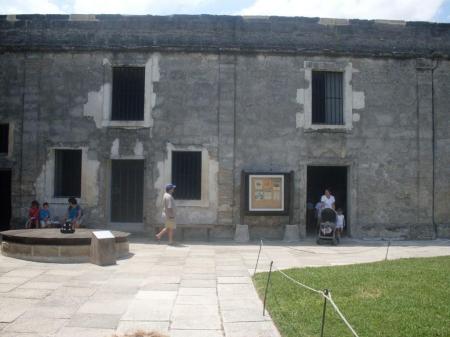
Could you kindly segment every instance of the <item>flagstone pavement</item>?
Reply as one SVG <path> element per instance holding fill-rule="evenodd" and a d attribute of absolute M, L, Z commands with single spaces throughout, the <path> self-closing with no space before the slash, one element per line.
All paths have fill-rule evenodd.
<path fill-rule="evenodd" d="M 0 256 L 0 337 L 107 337 L 140 329 L 159 331 L 173 337 L 280 337 L 269 315 L 262 315 L 262 304 L 251 282 L 259 247 L 258 243 L 242 245 L 231 243 L 184 243 L 173 247 L 139 239 L 132 239 L 130 246 L 132 257 L 118 261 L 117 265 L 105 267 L 88 264 L 59 264 L 30 262 Z M 347 239 L 339 246 L 318 246 L 312 241 L 306 241 L 296 244 L 287 244 L 280 242 L 271 242 L 263 245 L 258 271 L 266 270 L 271 260 L 280 268 L 349 264 L 407 257 L 450 255 L 450 240 L 392 242 L 389 246 L 385 241 L 360 241 Z"/>

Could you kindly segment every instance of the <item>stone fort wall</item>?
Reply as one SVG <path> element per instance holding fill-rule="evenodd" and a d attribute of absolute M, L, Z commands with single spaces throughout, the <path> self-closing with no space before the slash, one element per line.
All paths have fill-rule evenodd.
<path fill-rule="evenodd" d="M 183 223 L 215 225 L 214 237 L 231 239 L 235 224 L 240 222 L 241 170 L 276 171 L 294 171 L 293 222 L 299 225 L 301 235 L 305 236 L 307 165 L 334 165 L 348 167 L 348 219 L 353 237 L 416 238 L 446 237 L 450 235 L 449 114 L 449 25 L 441 24 L 295 18 L 252 18 L 201 16 L 141 17 L 104 16 L 2 16 L 0 20 L 0 121 L 12 124 L 13 152 L 0 159 L 0 167 L 13 169 L 13 222 L 21 224 L 31 199 L 48 200 L 56 213 L 64 212 L 65 201 L 53 197 L 54 149 L 69 148 L 83 149 L 82 202 L 91 226 L 109 228 L 111 159 L 145 159 L 143 224 L 128 224 L 123 230 L 148 231 L 159 221 L 161 189 L 170 177 L 170 150 L 202 150 L 204 169 L 202 200 L 197 203 L 179 203 L 179 217 Z M 115 126 L 108 122 L 108 103 L 110 99 L 111 69 L 115 65 L 140 65 L 146 68 L 146 106 L 148 117 L 143 124 Z M 346 123 L 342 128 L 314 128 L 308 121 L 311 68 L 344 71 Z M 280 238 L 288 218 L 284 216 L 244 217 L 253 237 Z"/>

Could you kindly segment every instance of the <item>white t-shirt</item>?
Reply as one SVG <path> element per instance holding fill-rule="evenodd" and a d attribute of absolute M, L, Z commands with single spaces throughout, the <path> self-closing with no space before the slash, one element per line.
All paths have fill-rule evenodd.
<path fill-rule="evenodd" d="M 175 201 L 172 195 L 171 194 L 166 192 L 163 197 L 163 208 L 162 215 L 163 219 L 166 219 L 166 216 L 169 215 L 173 215 L 173 219 L 175 216 Z M 168 209 L 171 209 L 171 211 L 168 211 Z"/>
<path fill-rule="evenodd" d="M 335 199 L 334 196 L 330 195 L 330 196 L 328 199 L 326 195 L 323 195 L 321 198 L 321 202 L 324 203 L 324 208 L 334 208 L 331 206 L 335 203 Z"/>
<path fill-rule="evenodd" d="M 343 214 L 338 214 L 336 218 L 336 227 L 339 228 L 344 228 L 345 220 L 345 218 Z"/>

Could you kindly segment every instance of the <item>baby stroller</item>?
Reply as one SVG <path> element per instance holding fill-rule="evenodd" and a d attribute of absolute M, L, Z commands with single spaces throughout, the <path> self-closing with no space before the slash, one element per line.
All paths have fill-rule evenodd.
<path fill-rule="evenodd" d="M 322 210 L 319 222 L 319 229 L 318 233 L 317 244 L 321 244 L 329 241 L 331 244 L 336 245 L 338 244 L 339 240 L 336 235 L 336 213 L 332 208 L 327 208 Z"/>

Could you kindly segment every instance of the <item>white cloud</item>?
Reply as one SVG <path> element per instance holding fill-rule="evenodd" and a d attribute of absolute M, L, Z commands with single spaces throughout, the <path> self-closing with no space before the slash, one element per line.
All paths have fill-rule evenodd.
<path fill-rule="evenodd" d="M 49 0 L 13 0 L 15 1 L 7 0 L 0 0 L 0 13 L 5 14 L 62 14 L 63 12 L 55 3 Z"/>
<path fill-rule="evenodd" d="M 266 15 L 289 16 L 326 17 L 327 18 L 350 18 L 373 19 L 412 20 L 431 20 L 445 0 L 430 0 L 426 1 L 420 0 L 318 0 L 314 1 L 308 0 L 257 0 L 250 6 L 242 10 L 239 14 L 244 15 Z"/>
<path fill-rule="evenodd" d="M 443 0 L 393 0 L 255 0 L 254 3 L 237 14 L 246 15 L 312 16 L 338 18 L 390 19 L 411 20 L 431 20 L 436 14 L 439 8 L 445 1 Z M 146 14 L 163 15 L 181 13 L 192 14 L 201 12 L 205 7 L 213 5 L 220 11 L 221 6 L 219 0 L 0 0 L 0 14 L 44 13 L 51 14 L 67 13 L 96 14 Z"/>
<path fill-rule="evenodd" d="M 63 1 L 59 0 L 0 0 L 0 13 L 5 14 L 32 14 L 30 13 L 45 14 L 64 13 L 69 14 L 73 13 L 88 14 L 151 14 L 158 15 L 182 13 L 195 13 L 203 6 L 210 4 L 216 0 L 67 0 Z"/>
<path fill-rule="evenodd" d="M 99 0 L 95 1 L 89 0 L 74 0 L 73 11 L 75 13 L 88 14 L 171 14 L 193 12 L 200 6 L 210 1 L 211 0 L 173 0 L 169 1 L 153 0 Z"/>

